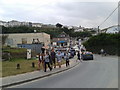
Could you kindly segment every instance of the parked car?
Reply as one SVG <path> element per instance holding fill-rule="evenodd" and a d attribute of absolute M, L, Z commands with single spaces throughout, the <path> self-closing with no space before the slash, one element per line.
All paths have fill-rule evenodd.
<path fill-rule="evenodd" d="M 72 48 L 69 52 L 70 54 L 70 58 L 69 56 L 70 60 L 72 57 L 73 59 L 76 54 L 76 51 L 73 49 Z"/>
<path fill-rule="evenodd" d="M 94 53 L 90 52 L 87 51 L 82 54 L 82 59 L 85 60 L 93 60 L 94 58 L 93 54 Z"/>

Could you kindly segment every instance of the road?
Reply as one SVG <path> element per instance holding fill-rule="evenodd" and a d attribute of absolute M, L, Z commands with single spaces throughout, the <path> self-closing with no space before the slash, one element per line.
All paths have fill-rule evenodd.
<path fill-rule="evenodd" d="M 84 61 L 77 66 L 73 68 L 70 70 L 54 75 L 41 79 L 36 80 L 26 83 L 10 87 L 11 88 L 118 88 L 118 57 L 114 56 L 107 56 L 103 57 L 98 55 L 95 55 L 95 59 L 93 60 L 88 61 Z"/>

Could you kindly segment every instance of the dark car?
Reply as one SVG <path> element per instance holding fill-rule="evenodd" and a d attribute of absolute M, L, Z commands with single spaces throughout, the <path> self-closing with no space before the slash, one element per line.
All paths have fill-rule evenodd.
<path fill-rule="evenodd" d="M 84 52 L 82 55 L 82 59 L 85 60 L 93 60 L 94 58 L 92 52 Z"/>
<path fill-rule="evenodd" d="M 74 57 L 76 54 L 75 50 L 73 49 L 71 49 L 69 53 L 70 53 L 70 58 L 74 58 Z"/>

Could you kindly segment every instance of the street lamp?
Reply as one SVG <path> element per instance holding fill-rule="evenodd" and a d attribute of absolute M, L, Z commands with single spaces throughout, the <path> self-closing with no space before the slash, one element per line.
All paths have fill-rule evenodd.
<path fill-rule="evenodd" d="M 82 47 L 81 43 L 81 39 L 79 39 L 78 42 L 78 46 L 80 53 L 80 60 L 81 58 L 81 45 Z"/>
<path fill-rule="evenodd" d="M 70 40 L 70 50 L 72 47 L 72 40 Z"/>

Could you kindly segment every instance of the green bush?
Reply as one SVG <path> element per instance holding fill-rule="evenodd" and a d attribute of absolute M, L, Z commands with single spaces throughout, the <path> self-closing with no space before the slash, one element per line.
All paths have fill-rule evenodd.
<path fill-rule="evenodd" d="M 8 60 L 9 57 L 9 59 L 20 58 L 26 58 L 27 50 L 24 48 L 15 48 L 5 47 L 2 49 L 3 55 L 2 57 L 6 60 Z"/>
<path fill-rule="evenodd" d="M 118 47 L 120 44 L 120 34 L 109 34 L 104 33 L 100 34 L 96 36 L 91 37 L 89 40 L 84 43 L 84 45 L 86 48 L 86 49 L 91 51 L 95 53 L 99 53 L 100 49 L 103 48 L 106 52 L 107 53 L 111 55 L 119 55 L 120 57 L 120 47 Z"/>

